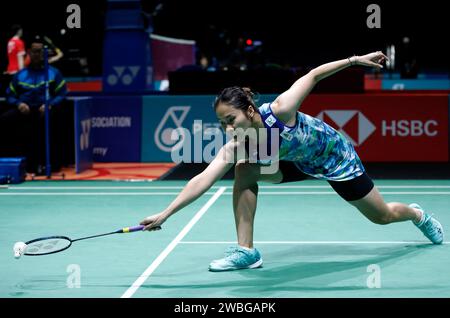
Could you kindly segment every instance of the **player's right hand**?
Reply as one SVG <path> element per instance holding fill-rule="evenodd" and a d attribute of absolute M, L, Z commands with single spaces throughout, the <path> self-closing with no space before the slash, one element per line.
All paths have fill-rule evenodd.
<path fill-rule="evenodd" d="M 139 225 L 143 225 L 146 227 L 142 230 L 146 231 L 146 230 L 150 231 L 161 230 L 160 226 L 165 222 L 167 218 L 163 212 L 156 214 L 147 217 L 139 223 L 141 224 Z"/>

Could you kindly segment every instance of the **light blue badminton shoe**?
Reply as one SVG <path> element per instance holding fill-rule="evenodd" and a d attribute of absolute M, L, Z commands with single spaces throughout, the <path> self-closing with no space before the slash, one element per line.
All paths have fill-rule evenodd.
<path fill-rule="evenodd" d="M 434 218 L 430 215 L 424 212 L 422 208 L 416 203 L 413 203 L 408 206 L 422 211 L 423 215 L 421 221 L 417 224 L 413 222 L 423 233 L 433 244 L 442 244 L 444 235 L 442 225 Z"/>
<path fill-rule="evenodd" d="M 225 253 L 225 257 L 221 259 L 212 261 L 209 266 L 209 270 L 214 272 L 223 271 L 228 271 L 242 269 L 247 269 L 260 267 L 262 265 L 263 261 L 259 252 L 256 248 L 250 249 L 246 249 L 238 246 L 228 248 Z"/>

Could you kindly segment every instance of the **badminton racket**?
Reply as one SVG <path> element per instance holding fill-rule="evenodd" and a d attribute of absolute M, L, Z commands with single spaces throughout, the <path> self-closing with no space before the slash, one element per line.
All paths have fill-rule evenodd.
<path fill-rule="evenodd" d="M 61 252 L 67 249 L 75 242 L 88 239 L 104 236 L 115 234 L 124 233 L 129 233 L 143 230 L 145 226 L 139 225 L 140 226 L 126 227 L 112 232 L 73 239 L 66 236 L 50 236 L 37 238 L 24 243 L 27 244 L 23 255 L 32 256 L 36 256 L 52 254 L 56 253 Z M 162 229 L 159 226 L 155 229 Z"/>

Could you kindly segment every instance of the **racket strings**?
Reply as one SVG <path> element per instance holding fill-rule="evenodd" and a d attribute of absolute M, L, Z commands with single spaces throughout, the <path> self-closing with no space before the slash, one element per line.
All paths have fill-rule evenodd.
<path fill-rule="evenodd" d="M 66 249 L 71 243 L 70 241 L 66 239 L 58 238 L 57 239 L 53 238 L 54 239 L 46 239 L 38 241 L 28 244 L 27 245 L 25 253 L 29 255 L 39 255 L 52 253 Z"/>

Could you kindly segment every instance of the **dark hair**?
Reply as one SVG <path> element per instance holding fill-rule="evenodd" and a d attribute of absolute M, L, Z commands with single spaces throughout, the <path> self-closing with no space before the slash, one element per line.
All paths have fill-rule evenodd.
<path fill-rule="evenodd" d="M 13 26 L 12 24 L 11 31 L 12 35 L 16 35 L 18 31 L 22 29 L 22 26 L 18 24 L 14 24 Z"/>
<path fill-rule="evenodd" d="M 42 46 L 42 49 L 44 49 L 45 43 L 41 40 L 39 36 L 35 36 L 29 43 L 29 45 L 28 43 L 30 49 L 35 45 L 37 44 Z"/>
<path fill-rule="evenodd" d="M 214 102 L 214 109 L 216 109 L 220 102 L 231 106 L 236 109 L 239 109 L 245 112 L 251 104 L 257 112 L 258 110 L 255 104 L 255 95 L 249 88 L 243 87 L 234 86 L 230 87 L 224 89 L 216 98 Z"/>
<path fill-rule="evenodd" d="M 35 43 L 44 45 L 46 44 L 45 42 L 39 34 L 38 34 L 34 36 L 31 42 L 31 43 Z"/>

